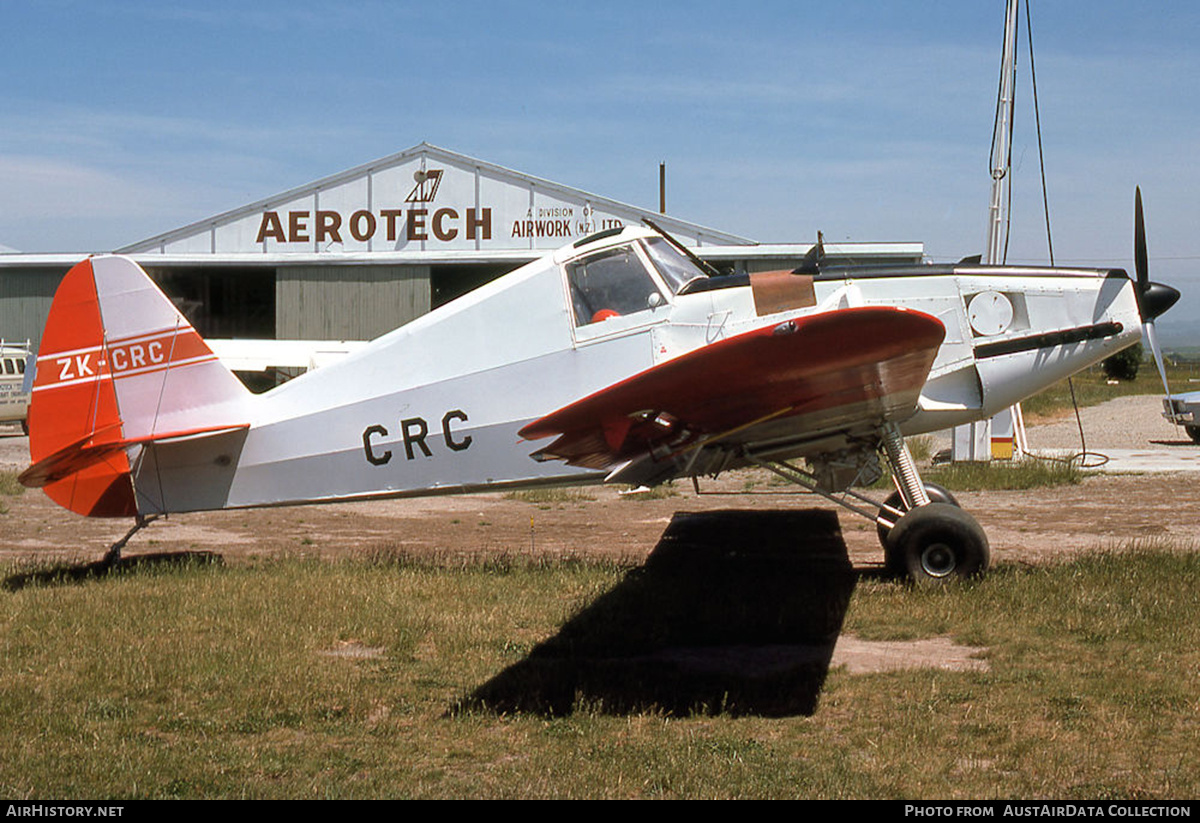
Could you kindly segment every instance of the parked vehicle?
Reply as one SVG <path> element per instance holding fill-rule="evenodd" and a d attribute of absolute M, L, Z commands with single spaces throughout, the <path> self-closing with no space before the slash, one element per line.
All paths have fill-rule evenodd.
<path fill-rule="evenodd" d="M 33 371 L 29 343 L 16 344 L 0 339 L 0 423 L 7 422 L 20 421 L 24 432 L 28 434 L 27 414 L 30 400 Z"/>

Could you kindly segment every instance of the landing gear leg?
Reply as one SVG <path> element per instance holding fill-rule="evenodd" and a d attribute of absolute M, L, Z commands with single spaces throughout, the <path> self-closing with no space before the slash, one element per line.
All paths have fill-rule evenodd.
<path fill-rule="evenodd" d="M 920 506 L 927 505 L 931 502 L 917 471 L 915 463 L 898 427 L 893 423 L 886 423 L 881 431 L 881 443 L 892 471 L 897 490 L 906 508 L 910 510 Z"/>
<path fill-rule="evenodd" d="M 876 443 L 860 442 L 856 448 L 808 458 L 811 471 L 805 471 L 784 461 L 761 458 L 749 452 L 741 453 L 742 459 L 766 469 L 876 523 L 884 550 L 886 567 L 894 574 L 908 576 L 914 583 L 939 585 L 951 579 L 979 575 L 987 568 L 990 555 L 986 535 L 972 516 L 962 510 L 949 492 L 922 482 L 910 453 L 897 426 L 889 423 L 881 428 L 878 442 L 891 470 L 898 491 L 882 505 L 854 490 L 855 486 L 868 486 L 881 476 L 882 469 L 876 456 Z"/>
<path fill-rule="evenodd" d="M 105 554 L 100 562 L 105 569 L 109 569 L 120 560 L 121 551 L 131 538 L 140 530 L 155 520 L 158 516 L 145 517 L 137 514 L 134 526 L 126 533 L 124 537 L 112 544 Z"/>
<path fill-rule="evenodd" d="M 913 582 L 921 584 L 940 584 L 950 579 L 976 576 L 985 571 L 990 561 L 990 551 L 985 533 L 971 515 L 959 508 L 951 495 L 939 489 L 934 494 L 922 483 L 913 460 L 896 425 L 889 423 L 881 431 L 881 442 L 894 478 L 902 511 L 887 500 L 876 519 L 884 547 L 886 567 L 894 573 L 907 575 Z"/>

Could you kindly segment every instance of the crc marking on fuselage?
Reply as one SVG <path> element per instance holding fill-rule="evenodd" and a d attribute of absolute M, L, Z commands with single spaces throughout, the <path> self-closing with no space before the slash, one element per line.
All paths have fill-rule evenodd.
<path fill-rule="evenodd" d="M 429 433 L 429 424 L 422 416 L 403 418 L 398 421 L 400 438 L 403 445 L 406 459 L 412 461 L 420 454 L 427 458 L 435 457 L 426 439 Z M 392 450 L 383 448 L 383 444 L 390 434 L 388 428 L 380 424 L 373 424 L 364 429 L 362 436 L 364 456 L 371 465 L 381 466 L 390 462 L 393 455 Z M 447 412 L 441 418 L 443 442 L 450 450 L 458 452 L 468 449 L 473 441 L 471 435 L 457 435 L 453 428 L 455 424 L 468 421 L 468 415 L 458 408 Z"/>

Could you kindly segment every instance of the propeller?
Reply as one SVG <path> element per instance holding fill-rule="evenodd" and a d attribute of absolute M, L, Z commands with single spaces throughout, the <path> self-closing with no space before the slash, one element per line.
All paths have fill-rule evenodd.
<path fill-rule="evenodd" d="M 1180 297 L 1180 292 L 1172 287 L 1163 284 L 1150 281 L 1145 226 L 1140 185 L 1135 192 L 1135 218 L 1134 257 L 1136 278 L 1135 293 L 1143 327 L 1143 335 L 1148 341 L 1164 387 L 1164 391 L 1169 403 L 1171 395 L 1166 375 L 1165 366 L 1155 331 L 1154 320 L 1173 306 Z"/>

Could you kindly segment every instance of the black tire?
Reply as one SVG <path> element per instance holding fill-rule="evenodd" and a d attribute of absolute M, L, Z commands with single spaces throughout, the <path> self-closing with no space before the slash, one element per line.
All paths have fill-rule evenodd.
<path fill-rule="evenodd" d="M 950 580 L 974 577 L 984 573 L 990 563 L 990 551 L 985 532 L 970 514 L 958 507 L 947 503 L 931 503 L 906 513 L 891 531 L 885 551 L 888 567 L 906 574 L 912 582 L 924 585 L 940 585 Z"/>
<path fill-rule="evenodd" d="M 21 423 L 21 427 L 24 435 L 27 436 L 29 435 L 29 427 L 27 419 L 22 419 Z"/>
<path fill-rule="evenodd" d="M 1200 426 L 1190 425 L 1185 425 L 1184 427 L 1185 431 L 1194 444 L 1200 444 Z"/>
<path fill-rule="evenodd" d="M 931 502 L 945 503 L 957 507 L 961 506 L 951 492 L 938 484 L 925 483 L 924 487 Z M 884 502 L 884 506 L 901 510 L 907 511 L 898 490 L 892 493 Z M 881 545 L 886 549 L 888 545 L 888 535 L 891 530 L 882 524 L 877 522 L 877 534 Z M 887 510 L 881 507 L 880 514 Z"/>

